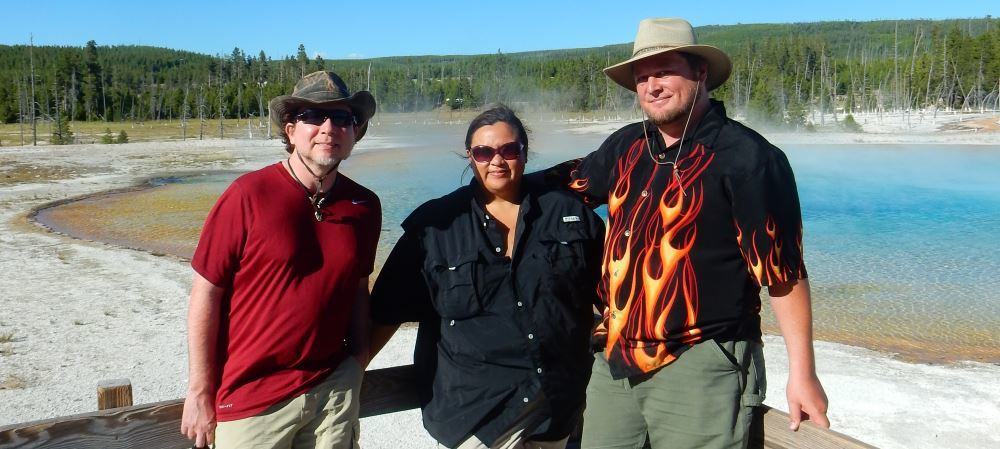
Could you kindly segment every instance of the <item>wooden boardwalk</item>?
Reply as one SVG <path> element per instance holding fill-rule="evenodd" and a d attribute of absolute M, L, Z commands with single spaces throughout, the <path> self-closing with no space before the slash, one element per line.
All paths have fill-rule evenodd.
<path fill-rule="evenodd" d="M 187 449 L 192 447 L 192 442 L 181 435 L 180 426 L 183 404 L 183 398 L 158 403 L 121 407 L 95 412 L 0 427 L 0 448 L 134 449 Z M 808 422 L 803 423 L 797 433 L 788 429 L 788 418 L 785 413 L 765 407 L 762 419 L 756 422 L 752 431 L 751 448 L 783 449 L 788 448 L 819 449 L 857 449 L 874 447 L 842 434 L 815 426 Z M 413 387 L 415 375 L 412 365 L 368 371 L 365 376 L 361 396 L 361 416 L 365 417 L 402 411 L 419 407 L 417 395 Z M 129 404 L 131 395 L 130 386 L 126 389 L 103 388 L 99 396 L 110 402 L 123 399 Z"/>

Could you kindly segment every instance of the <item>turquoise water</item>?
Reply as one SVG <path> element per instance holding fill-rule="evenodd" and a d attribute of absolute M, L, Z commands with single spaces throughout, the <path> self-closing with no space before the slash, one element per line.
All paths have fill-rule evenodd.
<path fill-rule="evenodd" d="M 804 243 L 812 290 L 818 337 L 893 351 L 920 360 L 947 360 L 968 359 L 1000 362 L 1000 259 L 996 237 L 1000 231 L 1000 146 L 916 145 L 791 145 L 783 147 L 796 173 L 805 229 Z M 436 137 L 437 150 L 416 144 L 388 162 L 380 158 L 378 167 L 355 170 L 353 175 L 380 195 L 385 211 L 383 241 L 388 246 L 399 237 L 398 223 L 423 200 L 449 192 L 470 179 L 461 176 L 464 160 L 439 148 L 461 148 L 462 127 L 456 127 Z M 549 132 L 532 135 L 533 156 L 529 161 L 529 171 L 586 154 L 600 144 L 604 136 Z M 771 313 L 764 313 L 766 327 L 775 328 Z"/>
<path fill-rule="evenodd" d="M 1000 146 L 916 145 L 850 145 L 788 145 L 783 147 L 795 171 L 803 210 L 805 255 L 812 288 L 817 338 L 897 352 L 907 358 L 932 361 L 973 360 L 1000 362 L 1000 258 L 996 237 L 1000 230 Z M 343 172 L 379 194 L 384 209 L 380 261 L 401 234 L 399 223 L 421 202 L 447 193 L 468 182 L 472 173 L 463 173 L 467 162 L 461 156 L 465 126 L 394 125 L 375 128 L 371 134 L 387 136 L 400 145 L 366 152 L 363 147 L 341 167 Z M 598 147 L 605 135 L 560 132 L 557 125 L 546 125 L 531 135 L 530 171 L 583 155 Z M 189 196 L 182 189 L 194 189 L 210 200 L 204 192 L 220 192 L 235 175 L 229 174 L 194 178 L 167 187 L 177 189 L 163 196 L 168 203 Z M 74 228 L 107 229 L 74 221 L 53 226 L 72 234 Z M 189 219 L 199 224 L 210 203 L 191 209 L 205 210 Z M 766 328 L 775 330 L 769 311 L 764 313 Z M 98 216 L 115 213 L 98 211 L 82 215 Z M 115 236 L 116 242 L 130 237 Z"/>
<path fill-rule="evenodd" d="M 816 322 L 820 333 L 826 328 L 859 333 L 855 338 L 886 340 L 905 337 L 926 350 L 940 349 L 939 357 L 947 358 L 949 348 L 961 340 L 969 344 L 968 351 L 983 352 L 985 359 L 995 360 L 1000 342 L 996 325 L 1000 312 L 1000 256 L 996 239 L 1000 228 L 1000 146 L 884 145 L 793 146 L 785 150 L 796 173 L 804 216 L 806 256 L 815 293 L 814 309 L 828 320 Z M 861 323 L 877 324 L 874 329 L 855 325 Z M 840 320 L 856 324 L 840 327 Z"/>

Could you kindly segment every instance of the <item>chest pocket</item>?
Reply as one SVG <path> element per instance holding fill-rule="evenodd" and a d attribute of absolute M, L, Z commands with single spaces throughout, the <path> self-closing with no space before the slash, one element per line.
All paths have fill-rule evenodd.
<path fill-rule="evenodd" d="M 559 229 L 540 236 L 542 256 L 550 266 L 554 274 L 573 278 L 582 274 L 586 261 L 586 257 L 584 244 L 588 238 L 580 229 Z"/>
<path fill-rule="evenodd" d="M 432 301 L 435 309 L 442 318 L 453 319 L 465 319 L 479 314 L 482 309 L 477 293 L 475 280 L 478 254 L 472 252 L 445 258 L 447 260 L 431 260 L 427 262 L 425 269 L 428 277 L 437 288 Z"/>

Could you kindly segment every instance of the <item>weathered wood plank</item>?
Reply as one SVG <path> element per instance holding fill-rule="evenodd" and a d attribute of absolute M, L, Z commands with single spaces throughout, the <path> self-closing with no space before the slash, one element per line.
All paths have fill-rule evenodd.
<path fill-rule="evenodd" d="M 183 437 L 179 432 L 183 400 L 177 400 L 127 407 L 0 427 L 0 448 L 113 449 L 139 448 L 148 449 L 185 449 L 191 447 L 191 441 Z M 779 449 L 797 448 L 820 449 L 832 448 L 859 449 L 872 447 L 844 435 L 804 422 L 797 433 L 787 429 L 787 415 L 777 410 L 765 408 L 754 429 L 755 447 Z M 366 373 L 361 395 L 361 416 L 366 417 L 417 408 L 419 404 L 414 386 L 415 372 L 411 365 L 370 371 Z"/>
<path fill-rule="evenodd" d="M 110 448 L 144 448 L 155 449 L 190 448 L 192 443 L 180 434 L 180 422 L 183 405 L 182 399 L 165 402 L 113 409 L 8 426 L 0 427 L 0 448 Z M 417 395 L 413 388 L 415 372 L 411 365 L 370 371 L 366 373 L 361 395 L 361 416 L 365 417 L 395 412 L 419 407 Z"/>
<path fill-rule="evenodd" d="M 0 428 L 0 448 L 25 448 L 82 449 L 95 448 L 122 449 L 131 448 L 174 449 L 191 448 L 191 442 L 183 438 L 179 431 L 179 426 L 183 404 L 181 399 L 157 403 L 128 407 L 71 416 Z"/>
<path fill-rule="evenodd" d="M 762 447 L 768 449 L 875 449 L 875 447 L 859 441 L 846 435 L 814 425 L 812 422 L 806 421 L 801 423 L 798 430 L 794 432 L 788 428 L 789 418 L 787 413 L 768 407 L 761 407 L 763 419 L 756 420 L 755 427 L 760 428 L 755 436 L 759 442 L 752 447 Z"/>
<path fill-rule="evenodd" d="M 132 386 L 128 379 L 117 379 L 100 382 L 98 386 L 97 395 L 98 411 L 122 407 L 128 407 L 133 405 Z"/>
<path fill-rule="evenodd" d="M 365 417 L 391 413 L 420 407 L 419 400 L 415 387 L 416 381 L 416 371 L 412 365 L 408 365 L 368 371 L 365 375 L 361 393 L 360 416 Z"/>

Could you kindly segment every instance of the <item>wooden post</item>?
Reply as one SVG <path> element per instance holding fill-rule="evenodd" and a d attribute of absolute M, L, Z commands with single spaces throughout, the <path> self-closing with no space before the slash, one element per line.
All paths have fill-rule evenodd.
<path fill-rule="evenodd" d="M 115 379 L 113 380 L 106 380 L 99 383 L 97 392 L 98 406 L 98 410 L 105 410 L 113 408 L 126 407 L 133 406 L 132 387 L 129 379 Z"/>

